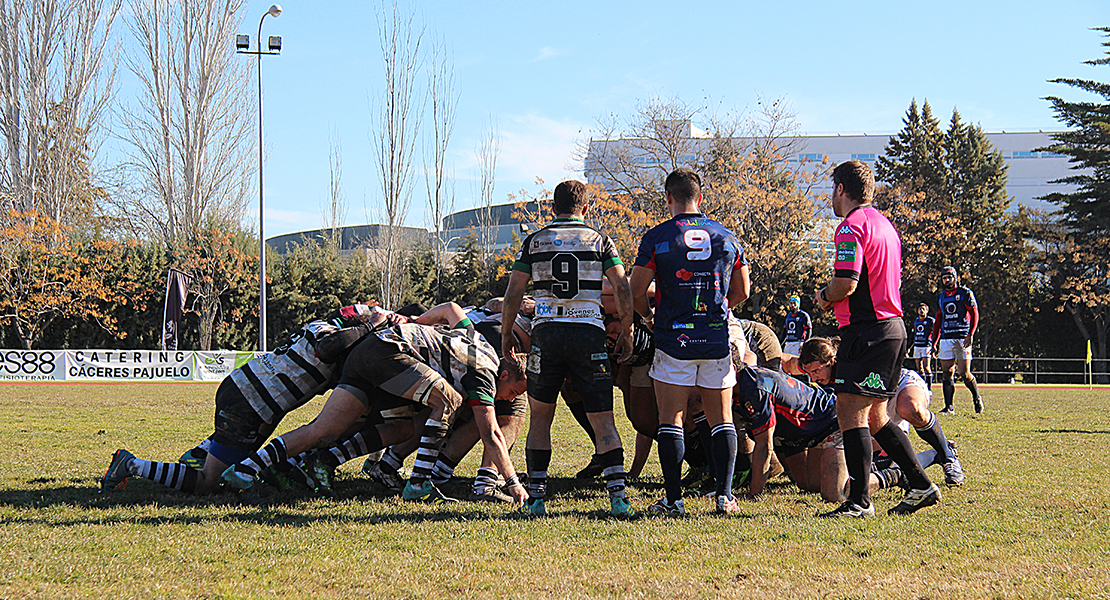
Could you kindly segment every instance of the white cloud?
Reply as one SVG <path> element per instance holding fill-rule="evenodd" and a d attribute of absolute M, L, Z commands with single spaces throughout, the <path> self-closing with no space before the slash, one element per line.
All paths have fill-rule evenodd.
<path fill-rule="evenodd" d="M 536 62 L 561 55 L 566 51 L 550 47 L 544 47 L 539 50 L 539 55 L 530 62 Z"/>

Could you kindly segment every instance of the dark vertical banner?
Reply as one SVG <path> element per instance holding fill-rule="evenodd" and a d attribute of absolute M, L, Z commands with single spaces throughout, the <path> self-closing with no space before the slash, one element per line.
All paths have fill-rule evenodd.
<path fill-rule="evenodd" d="M 179 330 L 185 306 L 188 289 L 188 277 L 180 271 L 171 268 L 168 273 L 162 335 L 162 350 L 178 350 Z"/>

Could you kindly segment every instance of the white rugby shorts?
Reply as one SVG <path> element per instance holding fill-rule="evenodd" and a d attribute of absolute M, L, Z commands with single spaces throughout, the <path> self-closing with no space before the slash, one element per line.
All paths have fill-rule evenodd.
<path fill-rule="evenodd" d="M 959 339 L 943 339 L 939 340 L 939 348 L 936 357 L 942 360 L 946 360 L 965 359 L 969 361 L 972 359 L 972 349 L 963 347 L 963 338 Z"/>
<path fill-rule="evenodd" d="M 912 350 L 912 354 L 911 358 L 916 359 L 925 358 L 929 358 L 931 355 L 931 346 L 913 346 Z"/>
<path fill-rule="evenodd" d="M 804 342 L 802 341 L 794 341 L 792 342 L 786 342 L 783 346 L 783 352 L 795 356 L 800 356 L 800 350 Z"/>
<path fill-rule="evenodd" d="M 690 387 L 700 387 L 708 389 L 727 389 L 733 387 L 736 383 L 736 373 L 730 355 L 719 359 L 691 360 L 681 360 L 673 358 L 657 348 L 649 374 L 652 379 L 667 384 Z"/>

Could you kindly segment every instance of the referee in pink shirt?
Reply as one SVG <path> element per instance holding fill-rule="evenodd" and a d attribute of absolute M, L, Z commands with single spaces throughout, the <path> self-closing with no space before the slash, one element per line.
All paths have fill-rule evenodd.
<path fill-rule="evenodd" d="M 842 338 L 836 358 L 834 382 L 838 418 L 849 477 L 848 499 L 836 509 L 820 516 L 827 517 L 869 517 L 875 514 L 868 490 L 874 439 L 903 471 L 911 489 L 900 503 L 890 510 L 889 514 L 909 514 L 939 502 L 940 490 L 926 476 L 905 433 L 888 421 L 886 403 L 895 397 L 902 363 L 908 348 L 900 295 L 901 275 L 901 242 L 897 231 L 888 219 L 872 206 L 874 190 L 874 173 L 864 162 L 852 160 L 838 165 L 833 172 L 832 206 L 836 215 L 844 219 L 835 230 L 835 257 L 833 278 L 827 286 L 816 293 L 815 302 L 823 310 L 834 308 Z"/>

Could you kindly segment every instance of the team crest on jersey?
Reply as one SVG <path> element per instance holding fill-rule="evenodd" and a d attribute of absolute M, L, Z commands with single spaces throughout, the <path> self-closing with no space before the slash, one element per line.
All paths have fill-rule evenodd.
<path fill-rule="evenodd" d="M 864 387 L 886 391 L 886 387 L 878 373 L 872 372 L 865 378 L 865 380 L 858 385 Z"/>
<path fill-rule="evenodd" d="M 849 235 L 853 233 L 849 225 L 844 225 L 838 230 L 837 235 Z"/>
<path fill-rule="evenodd" d="M 856 260 L 857 250 L 857 243 L 853 241 L 843 241 L 836 244 L 836 261 L 853 262 Z"/>
<path fill-rule="evenodd" d="M 681 347 L 687 347 L 687 345 L 690 340 L 690 338 L 684 334 L 678 337 L 677 340 L 679 342 Z"/>

